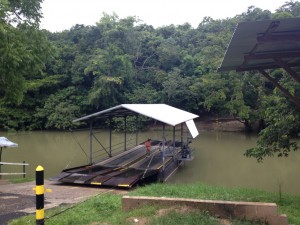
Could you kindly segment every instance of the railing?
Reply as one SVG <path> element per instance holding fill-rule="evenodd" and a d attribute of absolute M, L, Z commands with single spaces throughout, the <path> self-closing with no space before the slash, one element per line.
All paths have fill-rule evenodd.
<path fill-rule="evenodd" d="M 4 162 L 0 162 L 0 178 L 3 175 L 23 175 L 23 178 L 25 178 L 26 172 L 25 166 L 29 166 L 29 165 L 27 162 L 26 164 L 24 160 L 23 163 L 18 163 Z M 23 166 L 23 172 L 17 173 L 2 173 L 1 168 L 2 165 L 10 165 Z"/>

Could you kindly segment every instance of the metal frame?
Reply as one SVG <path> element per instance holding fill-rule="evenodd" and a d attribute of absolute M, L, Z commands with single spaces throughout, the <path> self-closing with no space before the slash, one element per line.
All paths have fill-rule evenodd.
<path fill-rule="evenodd" d="M 164 122 L 162 125 L 162 166 L 161 177 L 164 181 L 165 175 L 164 173 L 165 169 L 165 163 L 167 155 L 166 154 L 166 125 Z M 89 120 L 90 128 L 90 132 L 89 130 L 90 140 L 90 154 L 89 158 L 90 160 L 89 164 L 91 165 L 94 163 L 93 160 L 93 137 L 96 138 L 94 135 L 93 130 L 93 120 Z M 109 151 L 105 151 L 107 152 L 109 157 L 112 157 L 112 118 L 110 118 L 109 141 Z M 126 119 L 127 117 L 125 115 L 124 120 L 124 151 L 126 151 L 127 131 L 127 123 Z M 174 151 L 176 147 L 175 143 L 176 135 L 176 126 L 173 126 L 172 137 L 173 141 L 173 145 L 172 146 Z M 136 116 L 136 146 L 138 142 L 138 133 L 139 131 L 137 121 L 138 123 L 138 116 Z M 181 148 L 183 145 L 183 124 L 184 123 L 180 124 L 181 144 L 182 142 Z M 173 158 L 175 154 L 173 151 L 172 156 Z M 101 144 L 99 141 L 98 142 Z"/>
<path fill-rule="evenodd" d="M 236 30 L 228 47 L 232 53 L 226 53 L 222 65 L 218 70 L 219 71 L 231 70 L 235 69 L 237 72 L 241 72 L 255 70 L 260 73 L 275 86 L 289 99 L 300 108 L 300 98 L 294 95 L 274 79 L 271 75 L 266 72 L 267 69 L 272 69 L 283 68 L 294 80 L 300 84 L 300 74 L 295 71 L 293 67 L 300 67 L 300 47 L 299 49 L 300 33 L 299 18 L 294 18 L 292 19 L 265 21 L 260 21 L 250 22 L 241 28 Z M 250 51 L 246 53 L 243 53 L 243 61 L 238 65 L 232 65 L 233 61 L 229 61 L 230 57 L 235 56 L 235 60 L 242 59 L 237 57 L 244 51 L 247 50 L 243 47 L 240 47 L 241 42 L 245 44 L 242 38 L 247 34 L 242 34 L 246 27 L 251 29 L 249 35 L 255 37 L 256 34 L 256 41 Z M 255 28 L 261 25 L 268 25 L 264 32 L 258 32 L 259 29 Z M 253 40 L 252 38 L 246 47 L 249 47 Z M 234 51 L 237 49 L 241 50 L 238 52 Z M 277 47 L 283 45 L 283 47 Z"/>
<path fill-rule="evenodd" d="M 90 128 L 89 129 L 89 138 L 90 142 L 89 151 L 89 163 L 91 166 L 94 162 L 93 157 L 93 139 L 94 137 L 97 141 L 102 147 L 108 155 L 110 157 L 112 157 L 112 130 L 113 132 L 112 125 L 112 117 L 110 117 L 109 120 L 109 150 L 106 150 L 105 148 L 100 142 L 94 135 L 93 130 L 93 121 L 95 120 L 90 120 L 89 123 Z M 127 149 L 127 116 L 124 116 L 124 151 L 128 150 Z M 138 129 L 138 125 L 136 125 L 136 146 L 138 143 L 138 134 L 139 130 Z M 136 114 L 136 122 L 138 122 L 138 117 Z"/>
<path fill-rule="evenodd" d="M 285 42 L 294 42 L 298 43 L 300 40 L 300 32 L 296 31 L 284 32 L 280 33 L 275 31 L 280 26 L 280 21 L 272 21 L 264 33 L 257 36 L 257 42 L 251 51 L 244 56 L 244 60 L 243 64 L 237 67 L 236 71 L 240 71 L 257 70 L 268 80 L 282 92 L 282 93 L 299 107 L 300 107 L 300 98 L 293 95 L 266 72 L 265 69 L 279 68 L 283 68 L 296 82 L 300 83 L 300 76 L 292 67 L 296 66 L 300 66 L 299 63 L 296 64 L 285 61 L 285 58 L 300 58 L 300 50 L 286 51 L 273 52 L 263 53 L 257 52 L 258 46 L 272 43 Z M 270 66 L 247 66 L 252 60 L 256 60 L 258 59 L 270 59 L 274 61 L 276 65 Z"/>
<path fill-rule="evenodd" d="M 90 137 L 90 149 L 89 164 L 91 165 L 94 163 L 93 158 L 93 137 L 97 140 L 99 144 L 103 147 L 109 157 L 112 157 L 112 117 L 124 117 L 124 147 L 123 151 L 127 151 L 127 120 L 128 116 L 136 116 L 136 145 L 138 145 L 138 135 L 139 129 L 138 122 L 138 115 L 142 115 L 157 120 L 156 116 L 160 118 L 158 121 L 162 122 L 163 129 L 162 138 L 162 169 L 161 173 L 163 181 L 165 177 L 165 164 L 166 158 L 170 155 L 166 155 L 166 133 L 165 128 L 166 124 L 173 126 L 173 147 L 172 153 L 169 157 L 174 157 L 176 145 L 175 141 L 176 135 L 176 125 L 181 123 L 181 142 L 183 142 L 183 124 L 184 122 L 188 123 L 192 120 L 198 116 L 194 114 L 189 113 L 164 104 L 141 104 L 141 112 L 138 104 L 126 104 L 124 105 L 120 105 L 106 110 L 83 117 L 73 121 L 75 122 L 84 120 L 88 120 L 89 122 L 90 129 L 89 133 Z M 94 135 L 93 130 L 93 122 L 97 119 L 109 119 L 109 151 L 104 148 L 100 142 Z M 170 120 L 169 115 L 159 115 L 159 113 L 152 111 L 149 114 L 151 115 L 144 115 L 148 113 L 148 109 L 153 108 L 158 110 L 160 106 L 165 114 L 168 110 L 173 111 L 176 115 L 174 120 Z M 190 131 L 192 134 L 197 136 L 199 134 L 196 132 Z M 182 115 L 185 119 L 177 118 L 178 115 Z M 146 111 L 142 111 L 146 108 Z M 189 130 L 188 124 L 187 125 Z"/>

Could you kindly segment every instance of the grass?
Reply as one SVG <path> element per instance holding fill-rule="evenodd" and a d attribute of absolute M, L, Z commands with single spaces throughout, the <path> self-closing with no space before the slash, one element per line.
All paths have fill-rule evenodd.
<path fill-rule="evenodd" d="M 262 202 L 272 202 L 278 204 L 279 213 L 286 214 L 288 215 L 289 223 L 292 224 L 300 224 L 300 196 L 296 196 L 285 194 L 280 195 L 276 193 L 272 193 L 264 191 L 248 189 L 240 188 L 232 189 L 228 188 L 211 186 L 203 184 L 198 183 L 194 184 L 184 184 L 168 185 L 156 183 L 136 190 L 133 192 L 129 193 L 129 195 L 136 196 L 156 196 L 173 197 L 186 198 L 207 199 L 216 200 L 239 201 Z"/>
<path fill-rule="evenodd" d="M 121 211 L 121 195 L 103 194 L 90 199 L 82 203 L 72 206 L 63 206 L 46 211 L 46 217 L 45 224 L 50 225 L 59 224 L 63 225 L 80 224 L 84 225 L 117 224 L 148 224 L 152 225 L 169 224 L 220 224 L 219 220 L 210 216 L 207 212 L 200 213 L 194 210 L 183 210 L 177 207 L 169 209 L 160 208 L 157 206 L 147 206 L 128 212 Z M 129 195 L 136 196 L 140 195 L 145 196 L 154 196 L 175 197 L 207 199 L 247 201 L 266 202 L 274 202 L 278 204 L 280 213 L 284 213 L 288 215 L 289 223 L 294 224 L 300 224 L 300 196 L 281 195 L 281 201 L 278 194 L 246 189 L 230 189 L 199 184 L 180 185 L 160 184 L 153 184 L 144 187 L 138 188 L 129 193 Z M 8 224 L 13 225 L 18 225 L 35 224 L 35 219 L 33 214 L 13 221 Z M 252 223 L 248 221 L 231 220 L 231 224 L 238 225 L 263 224 L 261 223 Z"/>

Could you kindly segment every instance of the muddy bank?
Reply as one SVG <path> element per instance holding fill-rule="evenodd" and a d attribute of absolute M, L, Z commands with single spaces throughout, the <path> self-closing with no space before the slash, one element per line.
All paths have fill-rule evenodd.
<path fill-rule="evenodd" d="M 206 131 L 210 130 L 219 131 L 238 132 L 242 132 L 245 131 L 245 127 L 243 123 L 242 123 L 237 120 L 230 118 L 209 118 L 207 119 L 199 119 L 195 121 L 197 127 L 199 131 L 203 130 Z"/>

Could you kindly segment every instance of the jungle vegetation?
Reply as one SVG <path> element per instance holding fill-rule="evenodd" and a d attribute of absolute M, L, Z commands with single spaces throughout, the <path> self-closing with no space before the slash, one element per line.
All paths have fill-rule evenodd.
<path fill-rule="evenodd" d="M 205 17 L 195 29 L 188 23 L 180 25 L 169 25 L 156 28 L 146 24 L 134 17 L 120 18 L 115 14 L 104 14 L 94 26 L 86 26 L 77 24 L 68 30 L 53 33 L 39 28 L 39 23 L 42 16 L 40 5 L 43 0 L 0 0 L 0 129 L 29 130 L 57 129 L 62 130 L 75 125 L 71 122 L 74 118 L 124 103 L 165 103 L 200 115 L 211 116 L 230 116 L 245 124 L 246 131 L 252 131 L 259 123 L 259 134 L 258 147 L 247 150 L 246 155 L 255 157 L 260 160 L 267 156 L 287 156 L 290 152 L 298 149 L 295 139 L 300 132 L 300 109 L 288 99 L 270 82 L 257 72 L 238 73 L 234 71 L 217 73 L 227 47 L 238 22 L 300 17 L 300 3 L 296 1 L 289 1 L 277 9 L 275 13 L 252 6 L 246 11 L 232 18 L 216 19 Z M 270 70 L 269 74 L 294 95 L 299 97 L 300 85 L 282 69 Z"/>

